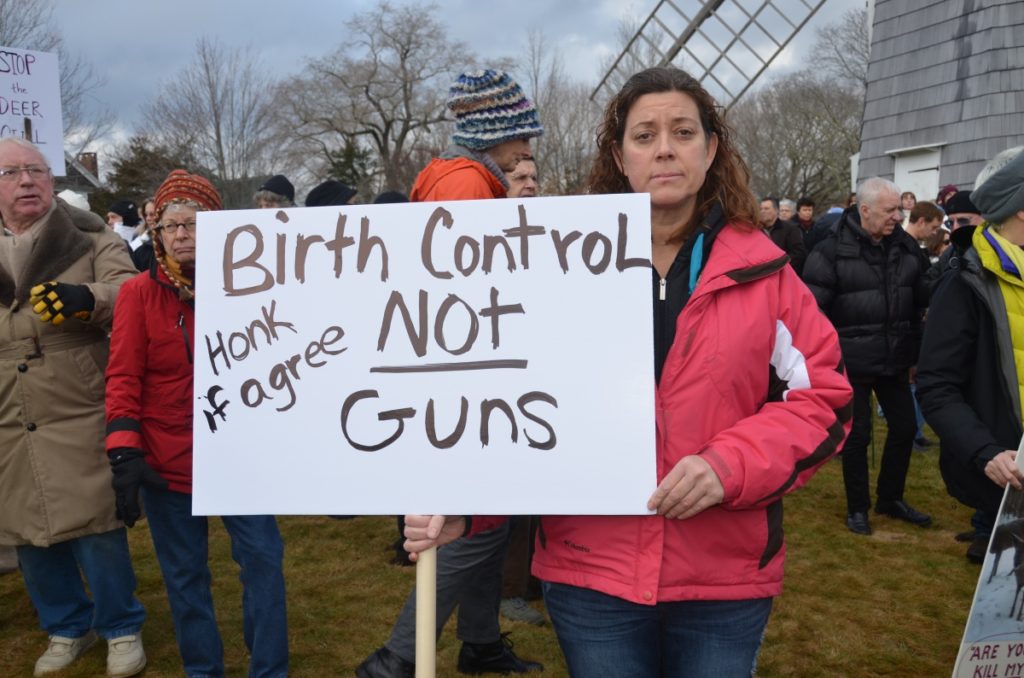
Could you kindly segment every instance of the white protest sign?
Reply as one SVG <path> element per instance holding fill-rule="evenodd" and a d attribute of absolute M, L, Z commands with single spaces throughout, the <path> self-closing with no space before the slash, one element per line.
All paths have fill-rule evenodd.
<path fill-rule="evenodd" d="M 1007 485 L 981 572 L 953 674 L 954 678 L 986 678 L 998 676 L 1024 676 L 1024 563 L 1024 492 Z M 1024 469 L 1024 438 L 1021 439 L 1016 460 L 1018 467 Z"/>
<path fill-rule="evenodd" d="M 0 137 L 15 137 L 27 139 L 37 145 L 56 176 L 65 176 L 65 169 L 62 115 L 58 61 L 57 54 L 32 51 L 0 46 Z"/>
<path fill-rule="evenodd" d="M 197 242 L 193 510 L 198 514 L 643 514 L 656 484 L 649 198 L 645 194 L 200 213 Z"/>

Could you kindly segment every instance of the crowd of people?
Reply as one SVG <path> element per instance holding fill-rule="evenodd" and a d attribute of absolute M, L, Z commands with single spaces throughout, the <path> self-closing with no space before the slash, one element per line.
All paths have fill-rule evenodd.
<path fill-rule="evenodd" d="M 915 194 L 879 177 L 864 180 L 844 207 L 834 206 L 816 221 L 809 218 L 814 206 L 806 197 L 798 205 L 810 205 L 810 211 L 791 220 L 791 225 L 803 233 L 803 240 L 775 235 L 786 231 L 771 208 L 779 202 L 770 197 L 761 202 L 761 225 L 790 256 L 795 268 L 803 260 L 802 277 L 839 333 L 846 369 L 854 391 L 853 427 L 841 453 L 847 501 L 847 527 L 856 534 L 871 535 L 867 450 L 871 442 L 872 420 L 876 413 L 886 419 L 887 431 L 877 478 L 875 511 L 925 528 L 931 524 L 931 517 L 913 508 L 902 496 L 913 449 L 925 450 L 934 444 L 924 434 L 925 419 L 939 435 L 943 473 L 951 494 L 977 509 L 970 529 L 957 536 L 970 543 L 966 555 L 971 562 L 982 563 L 996 516 L 1002 486 L 1017 479 L 1012 453 L 998 459 L 1003 473 L 988 473 L 999 485 L 982 483 L 968 494 L 963 488 L 971 476 L 948 469 L 983 468 L 992 457 L 1016 448 L 1021 436 L 1020 418 L 1007 414 L 999 425 L 998 443 L 974 430 L 971 444 L 959 448 L 952 441 L 977 428 L 976 416 L 991 424 L 991 403 L 965 397 L 962 392 L 973 388 L 977 374 L 959 351 L 974 346 L 973 330 L 958 335 L 952 330 L 966 321 L 962 308 L 950 318 L 945 280 L 962 280 L 980 252 L 989 250 L 973 241 L 983 233 L 992 243 L 1008 222 L 1012 240 L 1014 208 L 1024 208 L 1024 197 L 993 215 L 989 201 L 990 177 L 1002 170 L 995 179 L 1024 192 L 1022 146 L 1003 151 L 982 170 L 972 191 L 944 185 L 933 201 L 918 201 Z M 987 356 L 1004 356 L 1007 388 L 1017 391 L 1013 375 L 1014 338 L 1022 329 L 1011 325 L 1003 335 L 983 338 Z M 985 306 L 998 318 L 1015 313 L 1013 305 L 988 299 Z M 991 394 L 999 391 L 991 381 L 999 364 L 991 366 L 984 383 Z M 968 416 L 969 427 L 961 418 L 967 405 L 985 412 Z M 1002 247 L 1000 258 L 1010 261 L 1019 248 Z M 936 402 L 936 378 L 945 386 L 941 402 Z M 1004 282 L 1004 292 L 1012 300 L 1015 287 Z M 871 393 L 877 399 L 877 409 L 872 410 Z M 1021 280 L 1009 268 L 1010 279 Z M 1001 447 L 997 453 L 983 447 Z"/>
<path fill-rule="evenodd" d="M 407 516 L 399 521 L 409 559 L 438 544 L 437 635 L 457 608 L 458 670 L 464 673 L 531 673 L 544 666 L 517 655 L 499 620 L 502 614 L 544 625 L 546 619 L 521 599 L 529 594 L 528 562 L 543 591 L 545 605 L 571 676 L 752 676 L 783 570 L 782 499 L 841 453 L 849 531 L 871 535 L 870 512 L 926 528 L 932 519 L 906 502 L 904 488 L 913 449 L 928 447 L 923 420 L 939 435 L 941 472 L 951 495 L 974 509 L 968 558 L 983 557 L 1003 486 L 1024 481 L 1015 460 L 1024 414 L 1024 148 L 1011 149 L 989 162 L 972 191 L 944 186 L 935 201 L 920 201 L 885 178 L 867 178 L 847 200 L 818 216 L 812 199 L 756 198 L 729 124 L 708 92 L 685 71 L 663 66 L 636 73 L 606 105 L 586 189 L 589 194 L 644 193 L 650 196 L 658 483 L 642 516 L 548 516 L 516 519 L 476 516 Z M 40 151 L 25 140 L 0 139 L 0 376 L 6 383 L 0 443 L 0 572 L 19 569 L 49 644 L 34 666 L 36 676 L 65 669 L 101 638 L 106 641 L 108 676 L 135 676 L 147 665 L 141 632 L 146 613 L 138 599 L 126 531 L 145 516 L 164 582 L 185 675 L 223 676 L 223 648 L 212 601 L 206 518 L 191 513 L 195 273 L 198 212 L 222 209 L 219 192 L 208 180 L 183 168 L 171 172 L 150 198 L 117 200 L 104 219 L 54 194 L 52 176 Z M 539 110 L 507 72 L 486 70 L 461 73 L 447 95 L 455 126 L 449 147 L 423 169 L 408 193 L 381 193 L 373 202 L 530 198 L 540 191 L 531 141 L 544 133 Z M 251 677 L 285 676 L 289 669 L 284 547 L 274 516 L 223 516 L 242 583 L 242 617 Z M 355 669 L 359 678 L 414 676 L 415 593 L 411 591 L 386 640 Z M 295 188 L 286 176 L 267 178 L 252 199 L 257 208 L 294 208 Z M 867 455 L 875 411 L 873 393 L 888 427 L 872 503 Z M 348 205 L 358 200 L 356 189 L 330 179 L 308 192 L 305 206 Z"/>

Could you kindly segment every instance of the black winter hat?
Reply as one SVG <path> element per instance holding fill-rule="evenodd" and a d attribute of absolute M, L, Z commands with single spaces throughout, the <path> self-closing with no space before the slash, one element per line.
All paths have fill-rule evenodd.
<path fill-rule="evenodd" d="M 400 203 L 409 202 L 408 197 L 403 193 L 396 191 L 387 191 L 378 195 L 374 200 L 374 204 Z"/>
<path fill-rule="evenodd" d="M 294 202 L 295 190 L 293 184 L 283 175 L 274 175 L 264 182 L 259 190 L 264 190 L 286 197 L 290 202 Z"/>
<path fill-rule="evenodd" d="M 110 206 L 108 211 L 117 214 L 122 217 L 122 222 L 125 226 L 134 227 L 138 225 L 141 220 L 136 203 L 130 200 L 120 200 L 115 202 Z"/>
<path fill-rule="evenodd" d="M 333 206 L 346 205 L 352 197 L 357 194 L 357 190 L 339 181 L 333 180 L 329 180 L 320 184 L 312 189 L 307 196 L 305 203 L 306 207 L 325 206 Z"/>
<path fill-rule="evenodd" d="M 966 190 L 958 190 L 952 197 L 948 198 L 945 204 L 945 210 L 947 214 L 963 213 L 974 214 L 981 214 L 980 210 L 977 208 L 971 200 L 971 192 Z"/>

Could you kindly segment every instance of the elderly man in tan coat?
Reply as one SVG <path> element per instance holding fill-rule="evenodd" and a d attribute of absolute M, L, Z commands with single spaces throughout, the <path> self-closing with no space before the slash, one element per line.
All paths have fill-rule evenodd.
<path fill-rule="evenodd" d="M 145 614 L 134 594 L 136 583 L 123 524 L 116 518 L 110 471 L 105 451 L 104 373 L 114 303 L 120 284 L 136 273 L 122 239 L 107 228 L 102 219 L 54 198 L 51 172 L 39 150 L 28 141 L 0 138 L 0 216 L 3 222 L 0 255 L 0 545 L 15 545 L 28 592 L 51 642 L 34 667 L 36 676 L 64 669 L 102 636 L 108 641 L 108 676 L 131 676 L 143 670 L 146 661 L 139 633 Z M 93 598 L 89 599 L 80 572 L 84 574 Z"/>

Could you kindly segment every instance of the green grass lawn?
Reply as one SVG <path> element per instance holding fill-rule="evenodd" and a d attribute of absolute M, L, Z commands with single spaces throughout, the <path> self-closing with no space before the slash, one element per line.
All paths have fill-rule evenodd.
<path fill-rule="evenodd" d="M 967 528 L 970 511 L 947 496 L 937 468 L 937 449 L 914 455 L 905 499 L 934 518 L 933 527 L 924 530 L 883 517 L 871 516 L 875 533 L 870 537 L 855 536 L 844 528 L 845 508 L 840 461 L 829 462 L 806 487 L 786 499 L 787 567 L 785 592 L 777 599 L 760 657 L 759 676 L 943 676 L 951 673 L 979 571 L 963 557 L 967 545 L 954 542 L 954 534 Z M 390 627 L 415 578 L 413 569 L 389 565 L 389 545 L 396 535 L 392 517 L 367 517 L 341 522 L 322 517 L 282 517 L 279 522 L 286 541 L 286 578 L 288 586 L 292 676 L 353 676 L 355 666 L 387 637 Z M 139 584 L 138 593 L 150 614 L 143 631 L 149 663 L 146 676 L 182 676 L 168 608 L 148 531 L 143 523 L 129 531 Z M 0 576 L 0 676 L 27 676 L 46 643 L 18 574 Z M 218 616 L 224 640 L 228 676 L 245 676 L 247 661 L 241 630 L 240 587 L 224 528 L 214 519 L 211 534 L 211 563 Z M 567 675 L 552 630 L 503 621 L 520 655 L 544 662 L 549 676 Z M 438 646 L 437 675 L 454 676 L 459 644 L 450 623 Z M 105 645 L 100 644 L 61 676 L 91 677 L 104 674 Z"/>

